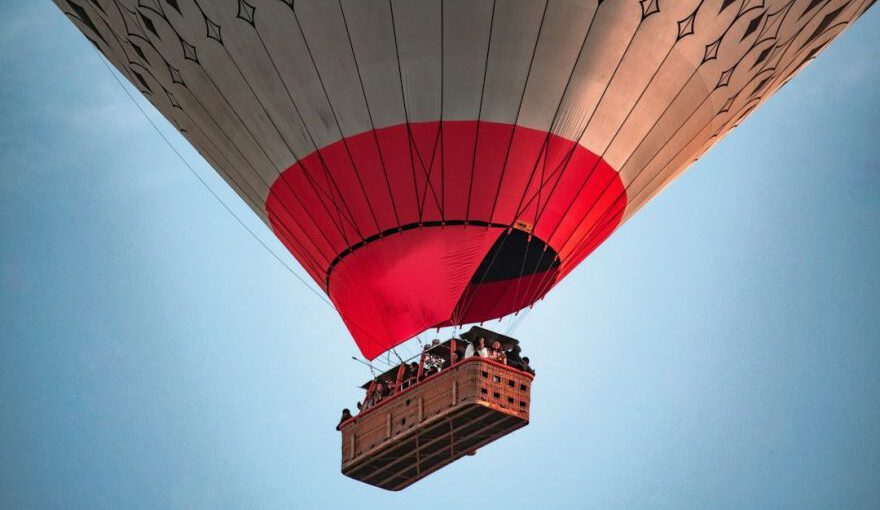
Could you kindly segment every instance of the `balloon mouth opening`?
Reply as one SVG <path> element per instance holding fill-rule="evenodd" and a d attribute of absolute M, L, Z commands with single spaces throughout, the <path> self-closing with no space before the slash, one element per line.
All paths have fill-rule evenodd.
<path fill-rule="evenodd" d="M 331 277 L 334 269 L 342 260 L 366 246 L 383 238 L 411 230 L 463 226 L 470 226 L 474 228 L 502 228 L 506 231 L 498 237 L 473 274 L 469 283 L 469 288 L 475 288 L 487 284 L 509 281 L 539 274 L 551 273 L 556 274 L 561 261 L 555 249 L 538 237 L 516 226 L 479 221 L 450 220 L 442 222 L 425 222 L 406 225 L 371 236 L 339 253 L 329 265 L 325 280 L 325 287 L 329 292 Z"/>
<path fill-rule="evenodd" d="M 546 272 L 559 266 L 560 262 L 558 255 L 552 247 L 539 238 L 519 229 L 511 229 L 506 233 L 500 236 L 486 255 L 471 280 L 471 284 L 478 284 L 512 279 Z"/>
<path fill-rule="evenodd" d="M 353 244 L 343 251 L 337 254 L 335 258 L 331 261 L 327 269 L 324 284 L 325 291 L 329 293 L 331 278 L 335 268 L 347 257 L 355 253 L 359 250 L 367 246 L 390 236 L 398 235 L 408 231 L 438 228 L 465 226 L 470 226 L 476 228 L 496 228 L 509 229 L 510 225 L 476 220 L 447 220 L 445 221 L 428 221 L 406 224 L 377 233 L 366 238 L 359 242 Z"/>
<path fill-rule="evenodd" d="M 559 276 L 560 259 L 556 251 L 541 239 L 525 231 L 514 228 L 499 236 L 476 270 L 458 302 L 451 318 L 438 326 L 460 325 L 496 319 L 523 309 L 543 297 Z"/>

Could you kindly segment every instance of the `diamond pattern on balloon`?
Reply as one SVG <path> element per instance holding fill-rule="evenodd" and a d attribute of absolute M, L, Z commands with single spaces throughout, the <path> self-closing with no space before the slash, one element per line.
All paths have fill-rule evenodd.
<path fill-rule="evenodd" d="M 677 41 L 685 37 L 694 33 L 694 28 L 695 20 L 697 13 L 698 8 L 691 15 L 684 19 L 678 22 L 678 30 Z"/>
<path fill-rule="evenodd" d="M 156 12 L 162 12 L 161 8 L 156 0 L 138 0 L 138 7 L 145 7 L 152 10 Z M 92 3 L 98 5 L 94 0 Z"/>
<path fill-rule="evenodd" d="M 643 20 L 653 14 L 659 12 L 659 0 L 639 0 L 642 8 L 642 20 Z"/>
<path fill-rule="evenodd" d="M 752 93 L 752 95 L 754 95 L 762 91 L 763 89 L 775 76 L 771 75 L 761 81 L 754 89 Z"/>
<path fill-rule="evenodd" d="M 167 96 L 170 103 L 172 107 L 183 110 L 181 105 L 174 94 L 166 89 L 163 89 Z"/>
<path fill-rule="evenodd" d="M 845 5 L 832 12 L 826 15 L 818 25 L 813 33 L 801 47 L 802 48 L 808 45 L 812 42 L 824 32 L 839 15 L 843 11 L 846 6 Z"/>
<path fill-rule="evenodd" d="M 737 19 L 738 18 L 747 12 L 751 10 L 765 7 L 764 0 L 744 0 L 737 15 Z"/>
<path fill-rule="evenodd" d="M 167 64 L 171 78 L 173 83 L 183 85 L 185 85 L 181 74 L 179 70 L 170 64 Z"/>
<path fill-rule="evenodd" d="M 145 61 L 146 63 L 147 59 L 142 49 L 136 44 L 129 40 L 128 42 L 137 55 L 144 61 Z"/>
<path fill-rule="evenodd" d="M 812 10 L 818 5 L 824 1 L 825 0 L 812 0 L 811 2 L 801 14 L 800 18 L 802 18 L 808 13 Z"/>
<path fill-rule="evenodd" d="M 155 26 L 150 18 L 143 15 L 139 13 L 140 17 L 145 28 L 155 35 L 158 39 L 159 35 Z"/>
<path fill-rule="evenodd" d="M 763 41 L 767 39 L 777 39 L 783 21 L 794 3 L 792 2 L 775 12 L 766 14 L 766 22 L 760 31 L 757 37 L 757 41 Z"/>
<path fill-rule="evenodd" d="M 701 63 L 704 63 L 710 60 L 716 59 L 721 42 L 722 38 L 720 38 L 712 43 L 706 46 L 704 55 L 703 59 Z"/>
<path fill-rule="evenodd" d="M 183 50 L 184 57 L 185 59 L 193 61 L 197 63 L 199 62 L 196 50 L 196 48 L 183 39 L 180 39 Z"/>
<path fill-rule="evenodd" d="M 755 17 L 748 25 L 742 37 L 741 36 L 741 41 L 747 37 L 757 29 L 764 17 L 763 13 Z"/>
<path fill-rule="evenodd" d="M 753 69 L 763 62 L 772 54 L 776 47 L 775 45 L 770 45 L 770 46 L 761 51 L 751 68 Z"/>
<path fill-rule="evenodd" d="M 215 40 L 221 43 L 223 43 L 221 35 L 221 27 L 213 22 L 206 16 L 204 18 L 206 24 L 207 32 L 207 37 Z"/>
<path fill-rule="evenodd" d="M 254 19 L 255 7 L 250 4 L 244 0 L 239 0 L 238 7 L 237 18 L 243 19 L 249 23 L 253 26 L 255 24 Z"/>
<path fill-rule="evenodd" d="M 715 88 L 723 87 L 728 85 L 737 65 L 734 66 L 722 72 L 718 83 Z"/>
<path fill-rule="evenodd" d="M 738 94 L 732 96 L 727 100 L 719 111 L 718 113 L 720 114 L 728 112 L 731 108 Z"/>

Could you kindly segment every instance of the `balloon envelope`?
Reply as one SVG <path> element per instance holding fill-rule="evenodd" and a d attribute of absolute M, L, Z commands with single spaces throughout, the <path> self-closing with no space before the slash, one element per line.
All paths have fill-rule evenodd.
<path fill-rule="evenodd" d="M 533 304 L 551 289 L 625 221 L 783 84 L 870 6 L 871 0 L 563 1 L 414 0 L 368 1 L 243 0 L 233 1 L 54 0 L 94 45 L 175 125 L 274 232 L 333 301 L 365 356 L 370 359 L 430 327 L 495 319 Z"/>

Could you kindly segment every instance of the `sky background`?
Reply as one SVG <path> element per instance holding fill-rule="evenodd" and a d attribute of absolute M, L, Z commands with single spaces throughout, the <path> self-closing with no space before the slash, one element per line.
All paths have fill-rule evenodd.
<path fill-rule="evenodd" d="M 296 280 L 217 203 L 152 129 L 80 33 L 49 1 L 0 1 L 0 385 L 0 509 L 316 508 L 549 508 L 880 509 L 880 156 L 877 149 L 880 118 L 880 9 L 870 11 L 789 84 L 622 228 L 521 321 L 516 332 L 538 371 L 529 426 L 399 493 L 389 493 L 348 479 L 339 474 L 340 440 L 334 428 L 341 407 L 352 406 L 369 371 L 349 358 L 358 351 L 337 315 Z M 300 274 L 304 274 L 265 227 L 155 111 L 149 113 L 191 164 L 260 237 Z"/>

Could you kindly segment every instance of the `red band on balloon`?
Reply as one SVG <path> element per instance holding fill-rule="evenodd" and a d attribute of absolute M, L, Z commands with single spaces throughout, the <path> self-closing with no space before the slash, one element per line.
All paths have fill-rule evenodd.
<path fill-rule="evenodd" d="M 365 356 L 370 359 L 428 328 L 453 323 L 478 322 L 509 314 L 537 301 L 572 268 L 604 241 L 618 226 L 626 206 L 626 194 L 615 169 L 578 143 L 541 131 L 507 124 L 471 121 L 444 121 L 392 126 L 351 136 L 315 151 L 288 168 L 273 185 L 266 203 L 268 217 L 278 237 L 330 296 Z M 481 281 L 473 277 L 495 242 L 514 224 L 529 231 L 558 258 L 552 269 L 495 281 Z"/>

